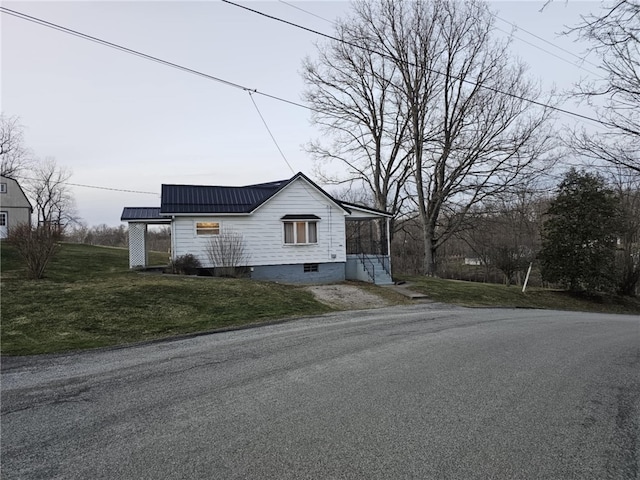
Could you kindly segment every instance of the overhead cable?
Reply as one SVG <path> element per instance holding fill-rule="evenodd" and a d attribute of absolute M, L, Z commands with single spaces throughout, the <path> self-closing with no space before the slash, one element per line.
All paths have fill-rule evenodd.
<path fill-rule="evenodd" d="M 221 0 L 222 2 L 264 17 L 328 39 L 337 42 L 372 53 L 384 58 L 388 58 L 394 60 L 392 56 L 384 52 L 330 35 L 313 29 L 254 9 L 234 2 L 229 0 Z M 542 102 L 509 92 L 453 75 L 449 74 L 453 78 L 467 84 L 526 102 L 538 106 L 546 108 L 571 116 L 599 124 L 609 128 L 616 128 L 611 124 L 603 121 L 596 118 L 581 114 Z M 435 69 L 425 67 L 428 71 L 437 75 L 445 76 L 447 74 Z M 408 65 L 417 66 L 411 62 L 403 62 Z"/>
<path fill-rule="evenodd" d="M 299 107 L 314 111 L 317 111 L 310 107 L 300 103 L 270 94 L 230 81 L 169 61 L 124 46 L 59 25 L 15 10 L 0 6 L 0 11 L 7 14 L 56 30 L 87 40 L 154 62 L 167 66 L 223 84 L 235 88 L 260 95 Z"/>

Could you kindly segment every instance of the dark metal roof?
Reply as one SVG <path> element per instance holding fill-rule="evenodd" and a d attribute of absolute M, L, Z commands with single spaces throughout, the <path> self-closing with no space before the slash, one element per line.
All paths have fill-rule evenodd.
<path fill-rule="evenodd" d="M 321 220 L 319 219 L 321 218 L 316 215 L 312 214 L 288 214 L 281 217 L 281 220 Z"/>
<path fill-rule="evenodd" d="M 125 207 L 121 216 L 121 221 L 148 220 L 156 220 L 169 221 L 170 219 L 160 215 L 160 208 L 154 207 Z"/>
<path fill-rule="evenodd" d="M 247 214 L 252 212 L 288 185 L 297 179 L 302 178 L 324 196 L 346 212 L 350 214 L 349 203 L 337 201 L 307 177 L 299 172 L 290 179 L 238 187 L 220 186 L 188 185 L 162 184 L 161 208 L 125 208 L 121 217 L 122 221 L 165 219 L 171 215 L 188 214 Z M 298 215 L 289 215 L 283 218 L 307 219 Z M 319 219 L 313 216 L 308 219 Z"/>
<path fill-rule="evenodd" d="M 163 184 L 162 188 L 160 213 L 164 215 L 181 214 L 232 214 L 251 213 L 279 191 L 298 178 L 303 178 L 340 207 L 343 207 L 340 203 L 331 197 L 302 173 L 297 173 L 291 179 L 239 187 L 215 186 L 183 185 Z"/>
<path fill-rule="evenodd" d="M 164 214 L 219 213 L 249 213 L 277 191 L 286 182 L 275 182 L 268 184 L 254 185 L 242 187 L 208 186 L 180 185 L 162 185 L 161 207 L 160 211 Z"/>

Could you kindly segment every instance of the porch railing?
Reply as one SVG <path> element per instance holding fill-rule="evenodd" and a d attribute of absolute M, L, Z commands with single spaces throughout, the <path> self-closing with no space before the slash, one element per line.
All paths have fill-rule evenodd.
<path fill-rule="evenodd" d="M 375 255 L 378 261 L 383 268 L 386 273 L 391 277 L 390 264 L 390 257 L 387 255 L 379 255 L 377 254 Z"/>
<path fill-rule="evenodd" d="M 364 254 L 360 253 L 361 254 L 357 254 L 358 257 L 360 261 L 361 261 L 365 271 L 368 275 L 374 284 L 375 282 L 375 266 L 371 260 Z"/>

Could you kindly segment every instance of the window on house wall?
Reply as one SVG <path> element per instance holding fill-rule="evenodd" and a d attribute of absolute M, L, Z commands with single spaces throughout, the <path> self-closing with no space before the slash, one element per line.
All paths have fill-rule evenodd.
<path fill-rule="evenodd" d="M 0 193 L 7 193 L 7 183 L 3 183 L 5 182 L 1 183 L 0 184 Z"/>
<path fill-rule="evenodd" d="M 318 272 L 319 265 L 316 263 L 312 264 L 304 264 L 303 268 L 305 273 Z"/>
<path fill-rule="evenodd" d="M 220 222 L 196 222 L 196 235 L 216 235 L 220 234 Z"/>
<path fill-rule="evenodd" d="M 284 244 L 317 244 L 317 221 L 284 221 Z"/>
<path fill-rule="evenodd" d="M 0 212 L 0 227 L 6 227 L 8 223 L 8 213 L 6 212 Z"/>

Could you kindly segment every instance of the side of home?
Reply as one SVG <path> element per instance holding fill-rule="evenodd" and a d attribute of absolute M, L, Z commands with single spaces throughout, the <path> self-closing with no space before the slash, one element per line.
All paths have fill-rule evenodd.
<path fill-rule="evenodd" d="M 143 268 L 147 266 L 148 253 L 146 244 L 147 226 L 155 224 L 169 224 L 171 231 L 171 259 L 175 260 L 187 254 L 194 255 L 206 269 L 215 269 L 218 274 L 223 267 L 242 267 L 255 279 L 280 281 L 294 283 L 331 283 L 350 279 L 368 281 L 374 283 L 392 283 L 390 271 L 388 221 L 391 215 L 373 209 L 336 200 L 301 172 L 286 180 L 240 187 L 162 184 L 161 208 L 124 208 L 121 220 L 129 223 L 130 268 Z M 242 262 L 227 263 L 224 257 L 210 254 L 213 248 L 231 249 L 231 239 L 240 240 L 245 253 Z"/>
<path fill-rule="evenodd" d="M 215 267 L 207 254 L 208 244 L 223 232 L 236 232 L 242 235 L 252 278 L 289 281 L 344 281 L 346 256 L 344 243 L 346 210 L 330 198 L 321 193 L 304 179 L 299 177 L 290 182 L 252 212 L 240 214 L 231 213 L 203 215 L 175 214 L 171 223 L 172 249 L 174 257 L 189 254 L 195 255 L 205 267 Z"/>
<path fill-rule="evenodd" d="M 22 224 L 30 224 L 33 210 L 31 205 L 20 185 L 15 179 L 0 175 L 0 238 L 6 238 L 10 229 Z"/>

